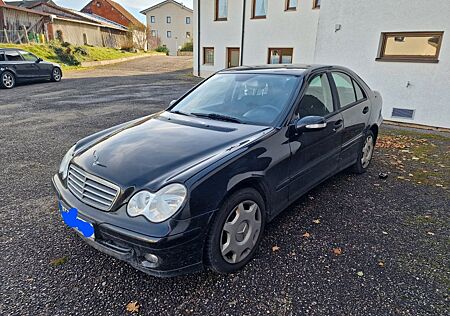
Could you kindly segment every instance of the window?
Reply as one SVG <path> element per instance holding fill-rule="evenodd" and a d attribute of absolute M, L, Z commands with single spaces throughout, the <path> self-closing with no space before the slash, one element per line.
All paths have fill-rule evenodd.
<path fill-rule="evenodd" d="M 153 37 L 157 37 L 157 31 L 155 30 L 151 30 L 151 36 Z"/>
<path fill-rule="evenodd" d="M 353 84 L 355 89 L 356 96 L 356 100 L 359 101 L 365 99 L 366 97 L 364 92 L 357 82 L 353 80 Z"/>
<path fill-rule="evenodd" d="M 155 23 L 156 19 L 155 16 L 151 16 L 150 18 L 150 22 L 153 23 Z"/>
<path fill-rule="evenodd" d="M 299 79 L 295 76 L 281 74 L 245 73 L 231 73 L 227 74 L 216 74 L 199 86 L 180 101 L 170 111 L 178 111 L 188 114 L 192 113 L 201 114 L 219 114 L 234 118 L 246 124 L 268 125 L 272 125 L 287 108 L 299 84 Z"/>
<path fill-rule="evenodd" d="M 204 55 L 203 64 L 208 65 L 214 65 L 214 48 L 208 47 L 204 47 L 203 52 L 204 50 Z"/>
<path fill-rule="evenodd" d="M 255 19 L 260 19 L 266 18 L 267 13 L 268 1 L 266 0 L 253 0 L 252 13 L 252 18 Z"/>
<path fill-rule="evenodd" d="M 342 108 L 358 101 L 365 99 L 366 97 L 364 92 L 357 82 L 352 79 L 351 77 L 346 74 L 337 72 L 333 72 L 332 76 L 336 86 L 339 98 L 340 103 L 340 107 Z"/>
<path fill-rule="evenodd" d="M 191 24 L 191 17 L 186 17 L 186 24 Z"/>
<path fill-rule="evenodd" d="M 320 9 L 320 6 L 321 0 L 313 0 L 313 9 Z"/>
<path fill-rule="evenodd" d="M 227 20 L 228 8 L 228 0 L 215 0 L 215 20 L 218 21 L 225 21 Z"/>
<path fill-rule="evenodd" d="M 83 39 L 84 45 L 88 45 L 88 38 L 86 33 L 83 33 Z"/>
<path fill-rule="evenodd" d="M 411 62 L 438 62 L 439 54 L 443 36 L 443 32 L 405 32 L 401 33 L 382 33 L 381 48 L 377 60 L 386 61 Z"/>
<path fill-rule="evenodd" d="M 35 62 L 39 59 L 36 56 L 28 52 L 24 51 L 19 51 L 19 52 L 22 56 L 22 58 L 26 61 Z"/>
<path fill-rule="evenodd" d="M 186 32 L 186 38 L 189 39 L 191 38 L 191 32 Z"/>
<path fill-rule="evenodd" d="M 293 54 L 293 49 L 291 48 L 270 48 L 269 51 L 269 59 L 268 63 L 271 64 L 292 64 Z"/>
<path fill-rule="evenodd" d="M 0 53 L 0 61 L 5 61 L 6 60 L 5 57 L 4 53 Z"/>
<path fill-rule="evenodd" d="M 23 59 L 19 53 L 20 52 L 14 51 L 6 51 L 5 54 L 7 61 L 23 61 Z"/>
<path fill-rule="evenodd" d="M 166 23 L 170 24 L 171 22 L 171 16 L 167 16 L 166 19 Z"/>
<path fill-rule="evenodd" d="M 284 10 L 289 11 L 295 11 L 297 7 L 297 2 L 299 1 L 295 0 L 286 0 L 286 9 Z"/>
<path fill-rule="evenodd" d="M 299 108 L 299 117 L 302 118 L 308 116 L 326 116 L 329 114 L 334 112 L 333 99 L 330 84 L 327 76 L 325 73 L 316 76 L 311 80 L 307 89 L 300 103 Z"/>
<path fill-rule="evenodd" d="M 172 32 L 171 31 L 167 31 L 166 36 L 168 37 L 166 38 L 171 38 L 172 36 Z"/>

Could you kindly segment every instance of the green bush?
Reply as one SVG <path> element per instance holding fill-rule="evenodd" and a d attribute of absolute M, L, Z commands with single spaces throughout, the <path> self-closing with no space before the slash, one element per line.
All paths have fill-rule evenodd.
<path fill-rule="evenodd" d="M 169 49 L 165 46 L 159 46 L 154 50 L 157 52 L 167 53 L 165 54 L 168 55 L 169 55 Z"/>
<path fill-rule="evenodd" d="M 80 46 L 76 46 L 78 47 L 75 47 L 74 53 L 77 54 L 84 56 L 88 56 L 89 54 L 89 52 L 84 48 Z"/>
<path fill-rule="evenodd" d="M 184 44 L 180 50 L 182 52 L 193 52 L 193 42 L 188 42 Z"/>

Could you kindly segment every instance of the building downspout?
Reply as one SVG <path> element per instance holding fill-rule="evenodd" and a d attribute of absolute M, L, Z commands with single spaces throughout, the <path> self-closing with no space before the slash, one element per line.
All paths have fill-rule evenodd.
<path fill-rule="evenodd" d="M 243 0 L 243 11 L 242 22 L 241 39 L 240 58 L 240 63 L 241 67 L 243 65 L 244 47 L 245 29 L 246 11 L 246 0 Z"/>
<path fill-rule="evenodd" d="M 201 49 L 200 36 L 201 32 L 200 29 L 201 25 L 200 21 L 201 17 L 201 6 L 200 4 L 201 0 L 197 0 L 197 24 L 198 22 L 197 28 L 198 26 L 197 35 L 197 74 L 199 78 L 201 75 L 201 63 L 200 65 L 201 59 Z"/>

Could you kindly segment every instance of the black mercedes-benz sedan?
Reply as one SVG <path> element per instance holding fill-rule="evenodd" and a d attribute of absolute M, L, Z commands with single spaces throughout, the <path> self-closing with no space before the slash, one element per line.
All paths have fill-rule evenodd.
<path fill-rule="evenodd" d="M 20 49 L 0 48 L 0 88 L 10 89 L 14 88 L 18 82 L 22 82 L 36 80 L 50 80 L 58 83 L 62 78 L 62 74 L 61 65 L 54 63 L 46 62 L 29 52 Z"/>
<path fill-rule="evenodd" d="M 65 223 L 79 233 L 88 244 L 101 251 L 129 263 L 138 269 L 155 276 L 170 276 L 197 271 L 207 267 L 219 273 L 231 273 L 241 268 L 252 259 L 263 235 L 265 225 L 305 193 L 342 170 L 350 168 L 357 173 L 364 173 L 370 164 L 382 118 L 382 99 L 379 93 L 372 91 L 362 79 L 349 69 L 332 66 L 290 66 L 241 67 L 218 72 L 175 101 L 164 111 L 107 129 L 79 141 L 67 152 L 53 181 L 59 200 L 59 209 Z"/>

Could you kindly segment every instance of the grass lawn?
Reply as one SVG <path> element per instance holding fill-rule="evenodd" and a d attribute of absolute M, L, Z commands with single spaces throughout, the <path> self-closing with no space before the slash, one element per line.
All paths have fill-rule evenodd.
<path fill-rule="evenodd" d="M 153 51 L 133 53 L 124 51 L 118 49 L 101 47 L 83 46 L 78 46 L 88 53 L 84 55 L 77 53 L 73 53 L 74 58 L 79 62 L 100 61 L 117 59 L 141 55 L 150 55 L 161 54 Z M 7 48 L 16 48 L 26 50 L 47 61 L 53 62 L 61 64 L 64 70 L 77 69 L 82 67 L 79 65 L 72 65 L 64 61 L 57 53 L 52 45 L 46 44 L 0 44 L 0 47 Z M 75 50 L 74 46 L 70 46 L 71 50 Z"/>

